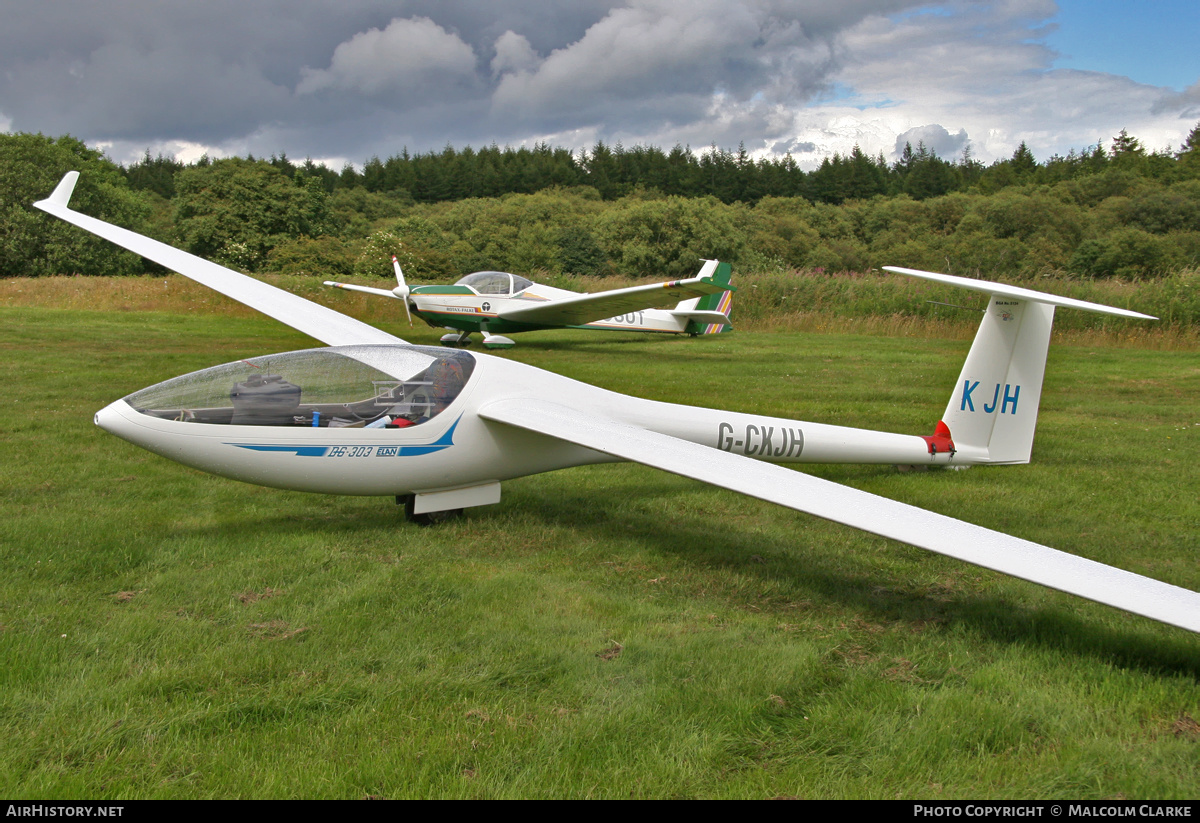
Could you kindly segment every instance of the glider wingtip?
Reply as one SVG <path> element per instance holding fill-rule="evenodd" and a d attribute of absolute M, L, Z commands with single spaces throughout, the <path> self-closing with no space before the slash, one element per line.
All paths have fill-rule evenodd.
<path fill-rule="evenodd" d="M 32 205 L 45 210 L 44 206 L 67 208 L 74 189 L 79 178 L 79 172 L 74 170 L 66 173 L 49 197 Z"/>

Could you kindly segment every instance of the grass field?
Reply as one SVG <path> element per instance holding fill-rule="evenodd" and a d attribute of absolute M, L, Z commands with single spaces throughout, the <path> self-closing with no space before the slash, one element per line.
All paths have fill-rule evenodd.
<path fill-rule="evenodd" d="M 11 798 L 416 797 L 1186 798 L 1200 797 L 1200 636 L 666 474 L 631 465 L 585 467 L 507 483 L 502 502 L 433 528 L 409 526 L 389 499 L 316 496 L 257 488 L 201 474 L 137 449 L 93 427 L 91 414 L 114 399 L 171 376 L 250 355 L 310 346 L 311 341 L 274 323 L 217 306 L 208 312 L 2 308 L 0 515 L 0 794 Z M 1067 344 L 1052 347 L 1032 465 L 917 474 L 876 467 L 813 467 L 813 473 L 1200 591 L 1199 364 L 1195 350 Z M 699 340 L 572 332 L 525 335 L 509 356 L 614 389 L 659 399 L 906 432 L 932 432 L 968 346 L 957 326 L 931 337 L 910 323 L 905 337 L 755 331 Z M 381 324 L 418 343 L 436 340 L 435 330 L 401 328 L 393 315 Z"/>

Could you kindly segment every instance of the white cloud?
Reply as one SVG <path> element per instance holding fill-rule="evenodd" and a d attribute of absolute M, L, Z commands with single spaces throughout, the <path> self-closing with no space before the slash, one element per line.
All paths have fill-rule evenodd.
<path fill-rule="evenodd" d="M 539 139 L 577 149 L 602 139 L 609 143 L 736 147 L 740 141 L 758 154 L 792 149 L 803 166 L 859 145 L 867 154 L 893 156 L 900 135 L 918 135 L 944 155 L 967 139 L 983 162 L 1006 157 L 1025 139 L 1039 158 L 1105 140 L 1125 128 L 1150 148 L 1177 147 L 1200 116 L 1200 84 L 1179 93 L 1099 72 L 1057 70 L 1044 36 L 1056 10 L 1051 0 L 838 0 L 573 0 L 494 0 L 493 4 L 405 0 L 406 18 L 393 18 L 394 0 L 270 0 L 167 4 L 150 0 L 122 0 L 117 10 L 83 0 L 36 3 L 0 0 L 7 26 L 0 26 L 0 127 L 108 141 L 113 151 L 139 158 L 145 147 L 170 153 L 242 154 L 365 158 L 453 145 L 520 144 Z"/>
<path fill-rule="evenodd" d="M 939 124 L 925 124 L 908 130 L 898 135 L 895 141 L 895 153 L 900 154 L 908 143 L 915 151 L 922 146 L 943 158 L 952 160 L 959 156 L 969 140 L 965 129 L 961 129 L 955 134 L 951 134 Z"/>
<path fill-rule="evenodd" d="M 302 79 L 297 87 L 297 94 L 309 94 L 328 89 L 358 93 L 370 97 L 413 90 L 418 86 L 426 94 L 431 86 L 444 87 L 475 78 L 476 58 L 474 51 L 457 36 L 426 17 L 393 19 L 384 30 L 371 28 L 336 46 L 328 69 L 302 68 Z"/>
<path fill-rule="evenodd" d="M 496 55 L 491 62 L 491 68 L 493 79 L 504 73 L 512 73 L 529 72 L 535 69 L 539 62 L 539 57 L 527 38 L 508 29 L 497 40 L 495 44 Z"/>
<path fill-rule="evenodd" d="M 1037 39 L 1045 22 L 1055 11 L 1053 4 L 1042 0 L 1012 0 L 989 4 L 956 3 L 939 13 L 871 17 L 846 31 L 840 42 L 845 67 L 831 75 L 841 92 L 838 99 L 796 109 L 790 137 L 844 153 L 857 144 L 869 154 L 897 155 L 904 142 L 896 138 L 935 124 L 957 143 L 969 138 L 975 157 L 986 162 L 1007 157 L 1025 140 L 1039 159 L 1109 140 L 1123 127 L 1153 150 L 1179 141 L 1192 124 L 1180 118 L 1187 106 L 1182 94 L 1167 111 L 1160 106 L 1166 91 L 1105 73 L 1051 69 L 1056 54 Z"/>
<path fill-rule="evenodd" d="M 666 94 L 700 95 L 705 100 L 730 72 L 728 62 L 736 58 L 751 60 L 751 49 L 760 32 L 746 4 L 714 0 L 685 4 L 644 1 L 614 10 L 590 28 L 580 40 L 553 52 L 533 70 L 504 75 L 492 98 L 496 109 L 533 115 L 593 109 L 597 104 L 632 100 Z"/>

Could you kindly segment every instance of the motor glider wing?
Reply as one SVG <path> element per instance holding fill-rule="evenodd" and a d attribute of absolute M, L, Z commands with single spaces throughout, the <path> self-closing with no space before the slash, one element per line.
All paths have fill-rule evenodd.
<path fill-rule="evenodd" d="M 1195 632 L 1200 632 L 1200 594 L 1049 547 L 778 466 L 615 421 L 552 402 L 530 399 L 496 401 L 479 408 L 481 417 L 731 490 L 1115 607 Z"/>
<path fill-rule="evenodd" d="M 76 170 L 66 174 L 49 198 L 32 204 L 39 209 L 106 239 L 267 315 L 328 345 L 383 344 L 404 343 L 402 339 L 329 308 L 165 244 L 70 209 L 68 203 L 79 176 Z"/>
<path fill-rule="evenodd" d="M 676 301 L 734 290 L 732 286 L 714 281 L 711 274 L 716 271 L 717 261 L 707 261 L 698 276 L 687 279 L 625 288 L 503 309 L 498 315 L 499 319 L 531 324 L 561 326 L 581 325 L 632 312 L 653 308 Z M 728 322 L 728 318 L 713 312 L 713 319 L 704 322 Z"/>

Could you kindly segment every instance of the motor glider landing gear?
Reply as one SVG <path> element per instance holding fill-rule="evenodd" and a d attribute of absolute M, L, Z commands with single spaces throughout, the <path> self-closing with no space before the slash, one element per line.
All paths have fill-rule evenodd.
<path fill-rule="evenodd" d="M 503 336 L 491 334 L 486 331 L 482 332 L 484 339 L 483 346 L 488 349 L 505 349 L 513 347 L 516 343 L 511 339 Z"/>
<path fill-rule="evenodd" d="M 440 339 L 440 343 L 445 346 L 467 348 L 471 343 L 470 336 L 472 332 L 466 331 L 461 332 L 454 332 L 443 335 Z"/>

